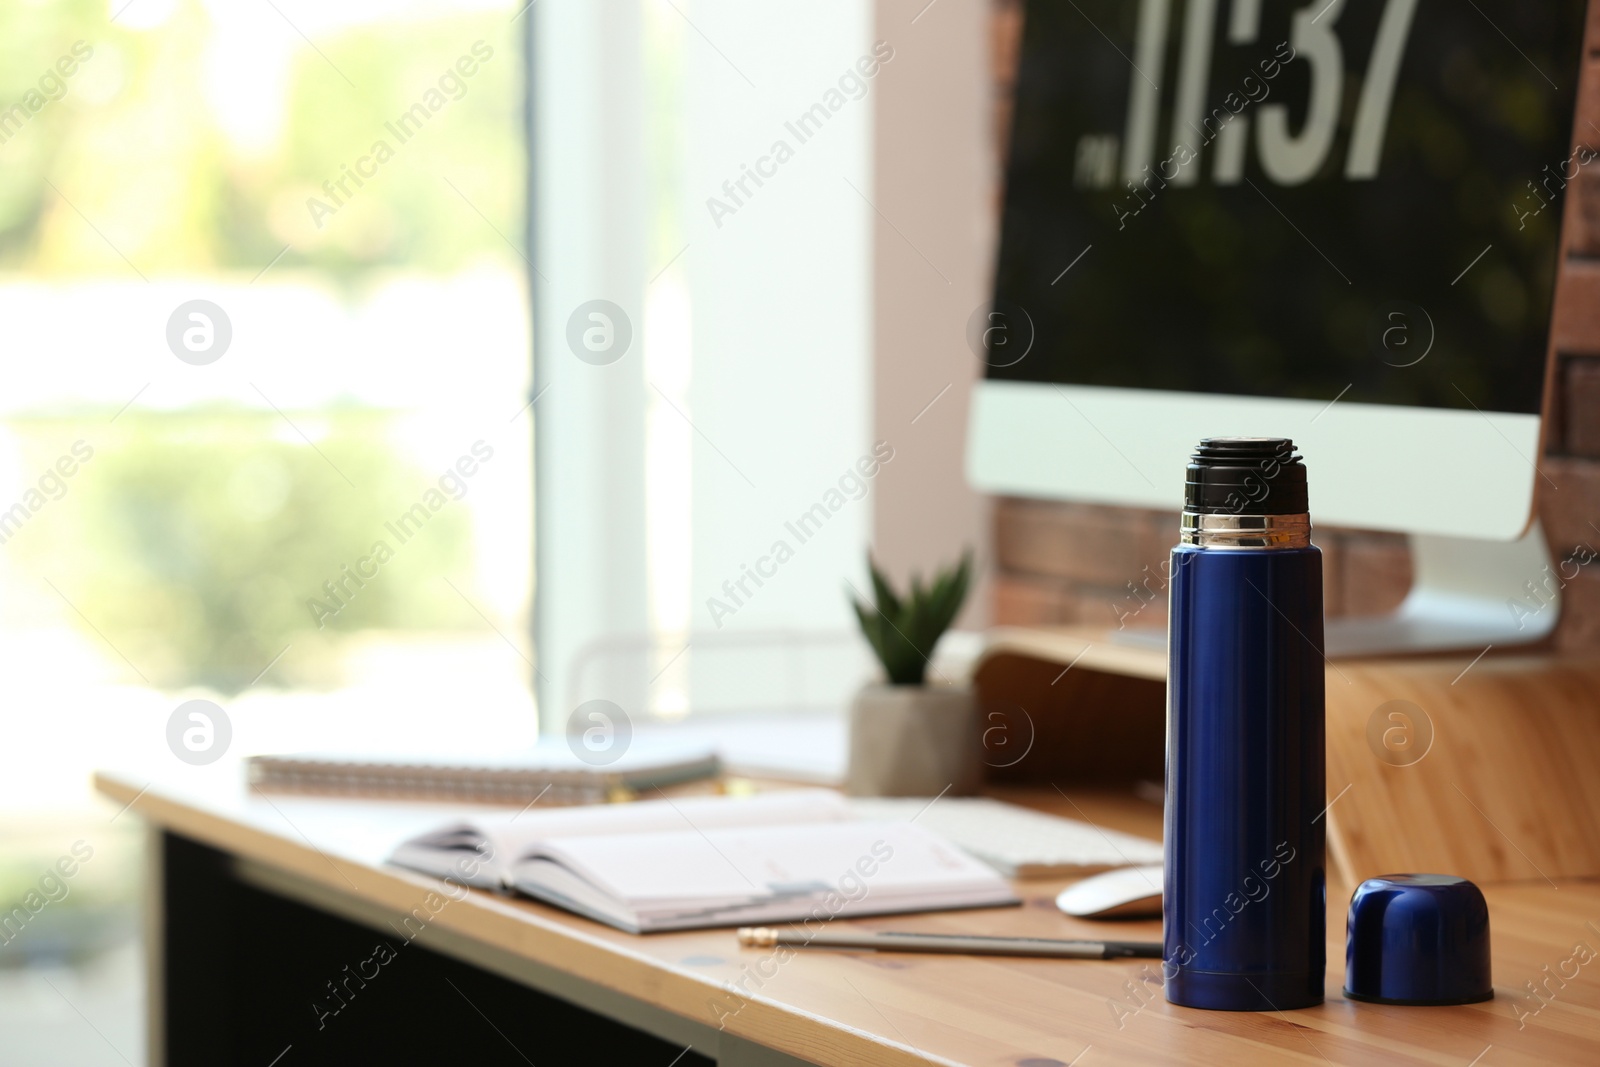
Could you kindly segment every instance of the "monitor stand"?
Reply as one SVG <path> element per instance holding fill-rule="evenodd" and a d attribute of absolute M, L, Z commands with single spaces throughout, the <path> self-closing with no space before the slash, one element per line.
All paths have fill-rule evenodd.
<path fill-rule="evenodd" d="M 1330 657 L 1470 650 L 1530 644 L 1543 640 L 1554 630 L 1560 614 L 1561 575 L 1552 562 L 1537 518 L 1521 539 L 1511 543 L 1415 534 L 1410 535 L 1414 575 L 1411 592 L 1392 616 L 1327 619 L 1325 626 L 1325 650 Z"/>
<path fill-rule="evenodd" d="M 1485 651 L 1489 648 L 1534 644 L 1551 635 L 1559 618 L 1563 568 L 1570 571 L 1578 560 L 1553 565 L 1537 519 L 1518 542 L 1500 542 L 1415 534 L 1409 535 L 1414 575 L 1411 591 L 1395 613 L 1386 616 L 1333 618 L 1326 621 L 1324 647 L 1329 658 L 1454 651 Z M 1111 633 L 1112 643 L 1151 648 L 1165 648 L 1166 630 L 1127 629 Z"/>

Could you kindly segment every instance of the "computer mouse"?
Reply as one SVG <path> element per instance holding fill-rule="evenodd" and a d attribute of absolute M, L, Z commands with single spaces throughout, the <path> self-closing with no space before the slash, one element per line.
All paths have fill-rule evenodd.
<path fill-rule="evenodd" d="M 1057 907 L 1066 914 L 1080 918 L 1098 919 L 1160 917 L 1162 913 L 1163 868 L 1159 865 L 1120 868 L 1087 878 L 1063 890 L 1056 899 Z"/>

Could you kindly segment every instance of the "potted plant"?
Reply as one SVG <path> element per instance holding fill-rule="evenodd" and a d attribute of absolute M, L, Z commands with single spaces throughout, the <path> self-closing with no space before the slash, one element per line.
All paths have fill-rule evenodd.
<path fill-rule="evenodd" d="M 936 676 L 930 684 L 927 677 L 934 648 L 961 608 L 968 589 L 972 557 L 969 549 L 956 567 L 940 571 L 926 587 L 914 574 L 907 595 L 899 596 L 868 555 L 875 605 L 850 598 L 863 632 L 883 668 L 884 682 L 865 686 L 851 704 L 848 793 L 863 796 L 933 796 L 945 791 L 968 794 L 977 788 L 980 770 L 980 725 L 972 689 Z"/>

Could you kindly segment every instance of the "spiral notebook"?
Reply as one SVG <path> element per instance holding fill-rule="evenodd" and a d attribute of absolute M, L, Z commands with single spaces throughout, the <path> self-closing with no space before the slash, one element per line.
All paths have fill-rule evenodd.
<path fill-rule="evenodd" d="M 246 763 L 250 783 L 268 791 L 401 799 L 441 799 L 474 803 L 523 805 L 536 799 L 543 805 L 592 804 L 660 786 L 713 777 L 721 771 L 717 752 L 707 745 L 640 744 L 605 765 L 588 765 L 559 741 L 540 745 L 525 753 L 477 757 L 430 758 L 424 755 L 358 756 L 320 753 L 251 756 Z"/>

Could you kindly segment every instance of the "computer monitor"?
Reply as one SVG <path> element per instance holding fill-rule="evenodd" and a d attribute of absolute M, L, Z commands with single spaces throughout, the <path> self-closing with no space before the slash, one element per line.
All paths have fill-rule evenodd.
<path fill-rule="evenodd" d="M 1301 4 L 1237 0 L 1081 0 L 1027 4 L 1018 70 L 993 301 L 972 313 L 967 338 L 987 364 L 974 397 L 968 466 L 972 483 L 991 492 L 1178 509 L 1186 458 L 1202 436 L 1290 436 L 1307 459 L 1314 521 L 1462 540 L 1518 541 L 1546 556 L 1527 531 L 1533 511 L 1564 188 L 1600 147 L 1600 130 L 1573 132 L 1585 0 L 1490 6 L 1441 0 L 1314 0 Z"/>

